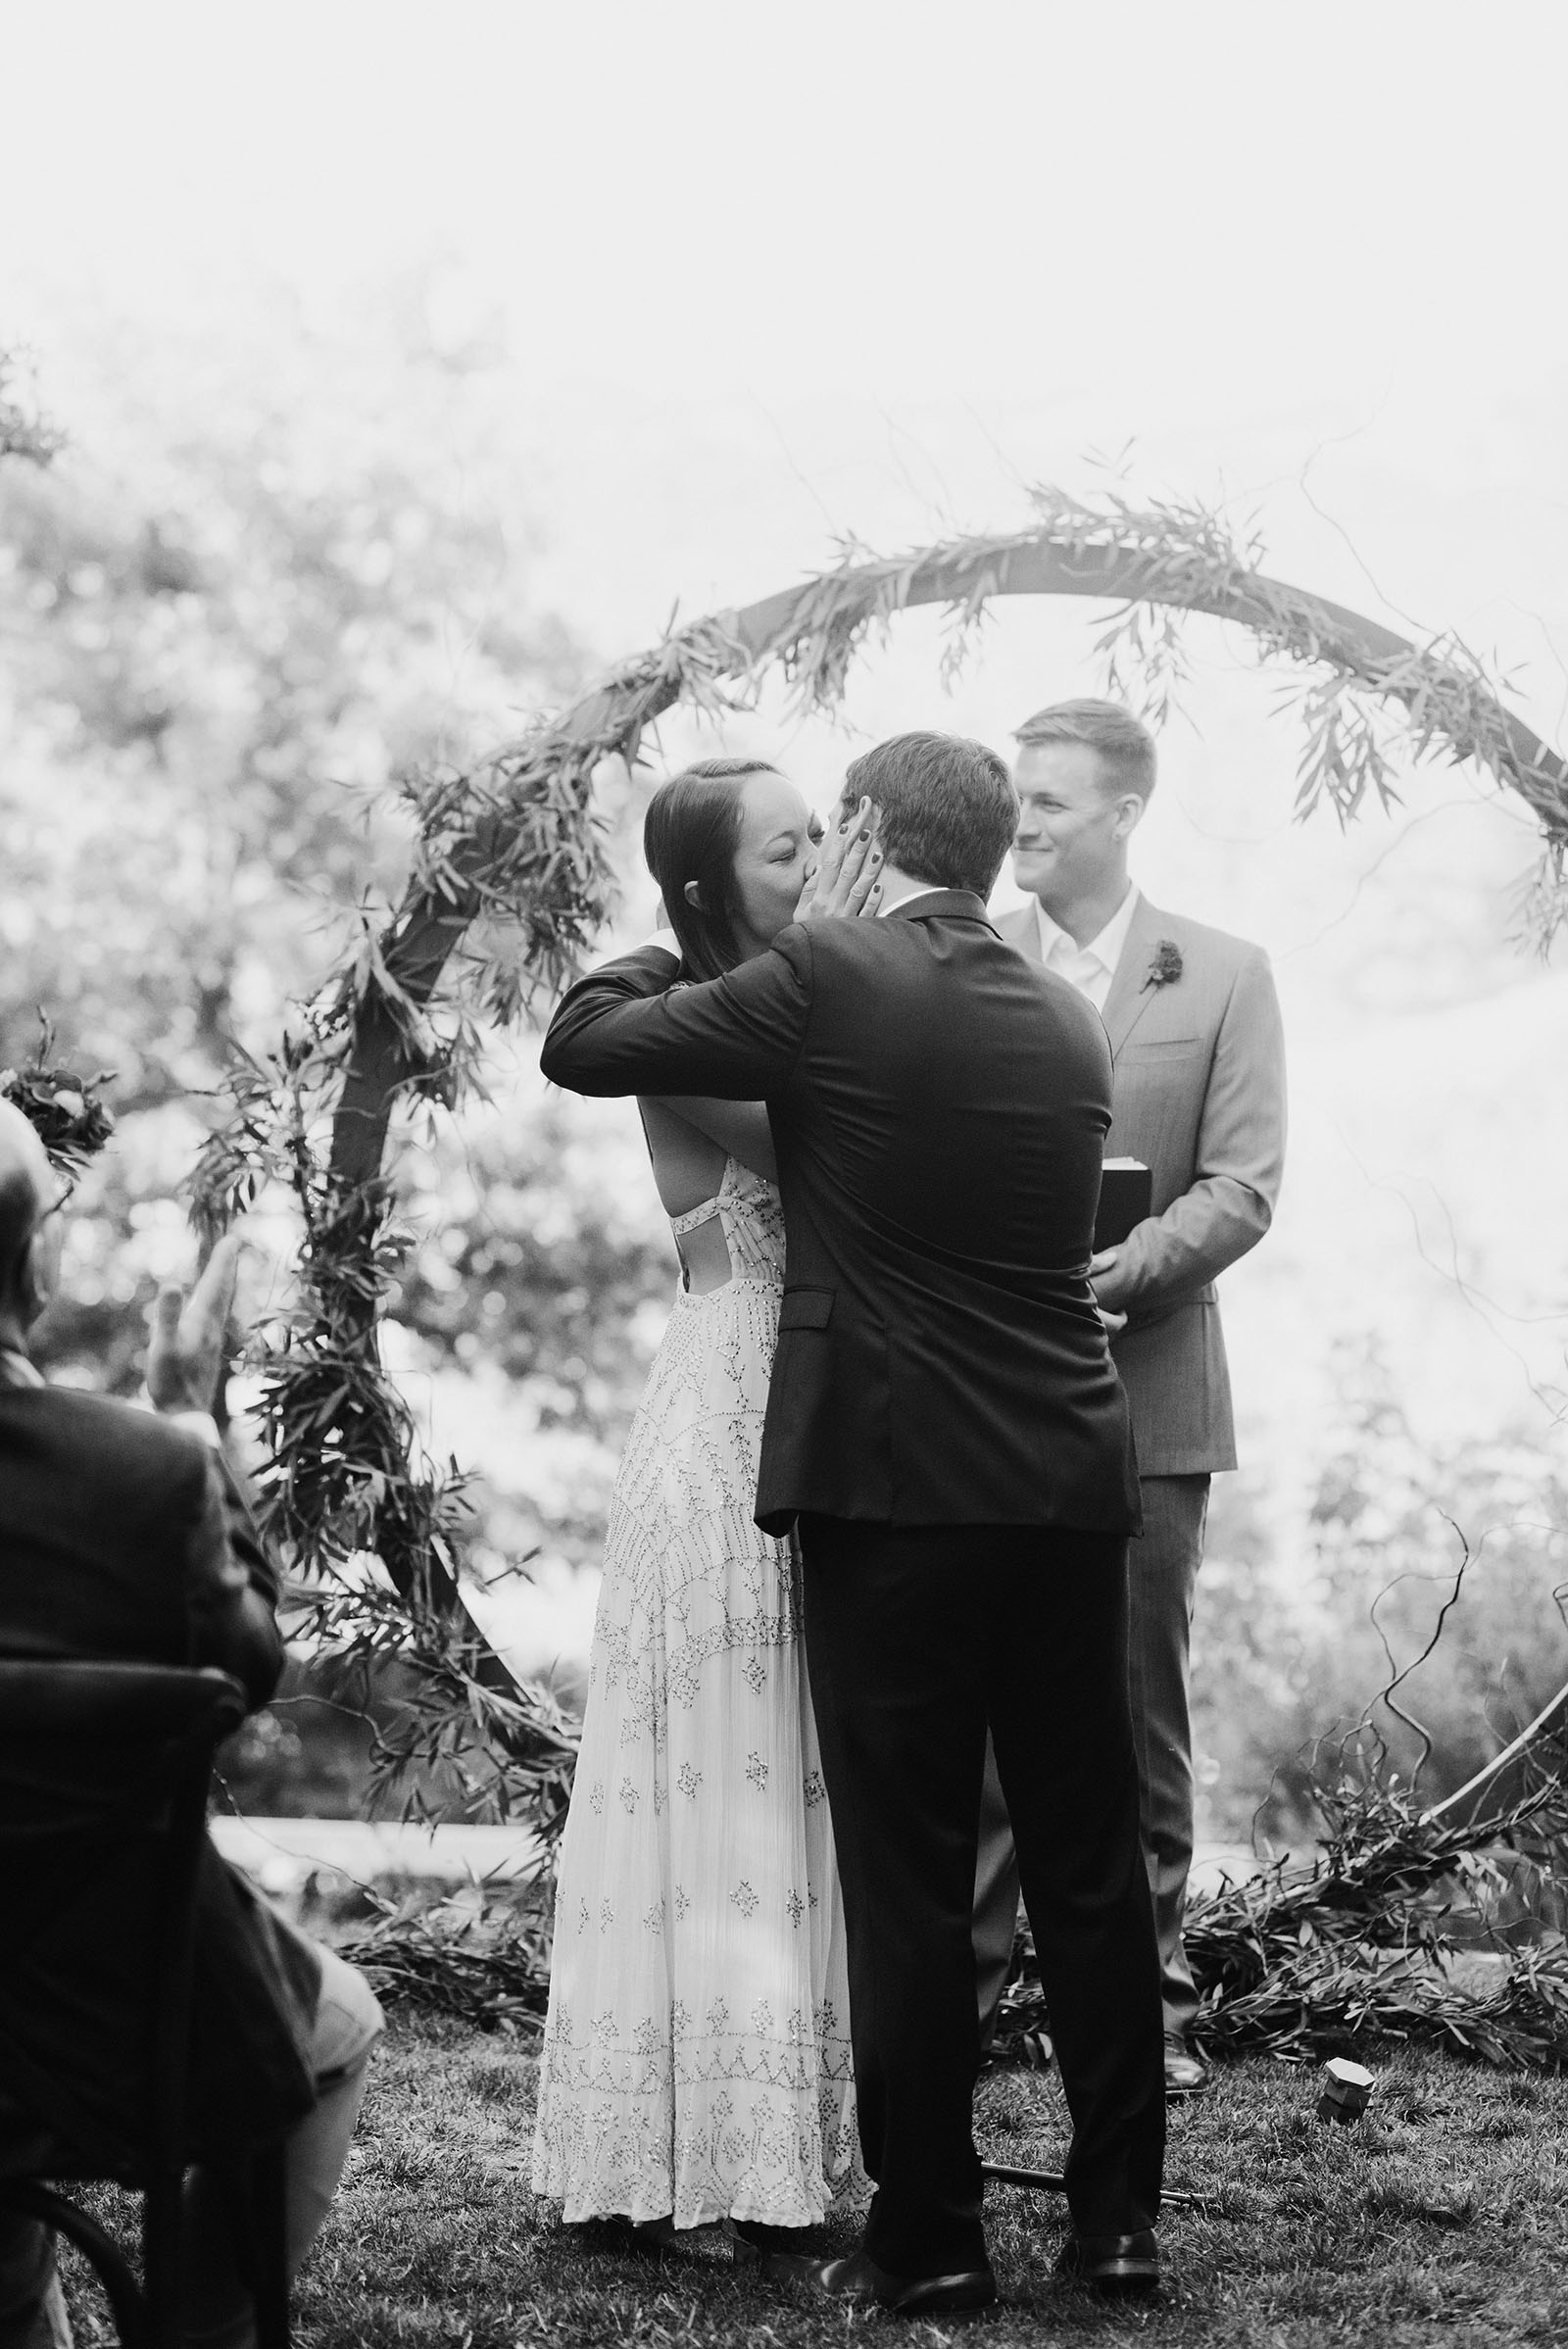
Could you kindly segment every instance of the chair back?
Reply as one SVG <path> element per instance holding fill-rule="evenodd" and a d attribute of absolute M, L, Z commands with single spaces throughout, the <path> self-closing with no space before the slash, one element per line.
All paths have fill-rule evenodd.
<path fill-rule="evenodd" d="M 177 2166 L 188 2156 L 185 2111 L 196 1890 L 213 1753 L 246 1715 L 245 1692 L 226 1673 L 125 1663 L 0 1660 L 0 2176 L 117 2177 L 134 2184 Z"/>

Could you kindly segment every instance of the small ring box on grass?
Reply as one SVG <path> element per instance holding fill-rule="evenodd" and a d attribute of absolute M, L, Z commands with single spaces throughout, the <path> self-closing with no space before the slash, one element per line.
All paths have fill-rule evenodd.
<path fill-rule="evenodd" d="M 1373 2086 L 1373 2075 L 1363 2067 L 1347 2059 L 1336 2058 L 1328 2061 L 1323 2068 L 1317 2113 L 1320 2120 L 1348 2127 L 1366 2111 Z"/>

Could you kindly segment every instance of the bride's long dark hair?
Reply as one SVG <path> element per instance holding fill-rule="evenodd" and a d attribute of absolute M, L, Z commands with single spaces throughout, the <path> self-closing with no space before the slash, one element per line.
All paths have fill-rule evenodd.
<path fill-rule="evenodd" d="M 741 808 L 739 781 L 750 774 L 780 771 L 768 761 L 758 758 L 723 758 L 696 763 L 660 785 L 646 811 L 643 839 L 645 860 L 661 891 L 666 918 L 680 945 L 684 966 L 691 977 L 706 980 L 723 975 L 742 959 L 734 931 L 735 898 L 734 865 Z M 689 903 L 687 888 L 697 882 L 698 906 Z"/>

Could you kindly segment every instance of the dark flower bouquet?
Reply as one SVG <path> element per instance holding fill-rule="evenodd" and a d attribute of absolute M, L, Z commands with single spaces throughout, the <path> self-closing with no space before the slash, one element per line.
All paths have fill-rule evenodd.
<path fill-rule="evenodd" d="M 58 1170 L 74 1180 L 114 1132 L 114 1116 L 98 1097 L 98 1088 L 112 1081 L 115 1071 L 102 1071 L 88 1078 L 53 1063 L 54 1036 L 48 1021 L 40 1014 L 40 1039 L 32 1058 L 21 1068 L 0 1068 L 0 1099 L 15 1104 L 33 1126 Z"/>
<path fill-rule="evenodd" d="M 1144 988 L 1159 988 L 1176 982 L 1181 977 L 1184 965 L 1180 949 L 1173 940 L 1162 939 L 1156 942 L 1153 955 L 1144 982 Z"/>

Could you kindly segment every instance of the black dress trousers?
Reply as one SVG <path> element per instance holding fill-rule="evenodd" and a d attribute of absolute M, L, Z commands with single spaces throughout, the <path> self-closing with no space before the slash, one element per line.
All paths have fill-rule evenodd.
<path fill-rule="evenodd" d="M 978 1818 L 988 1721 L 1010 1816 L 1073 2135 L 1066 2171 L 1070 2212 L 1079 2233 L 1119 2233 L 1153 2225 L 1157 2215 L 1165 2130 L 1159 1971 L 1150 1891 L 1140 1844 L 1138 1778 L 1128 1704 L 1126 1545 L 1123 1536 L 1040 1526 L 902 1527 L 803 1514 L 807 1659 L 843 1884 L 859 2124 L 865 2168 L 878 2186 L 864 2240 L 871 2257 L 897 2276 L 919 2277 L 976 2266 L 984 2259 L 980 2168 L 970 2121 L 980 2055 L 971 1927 Z"/>

